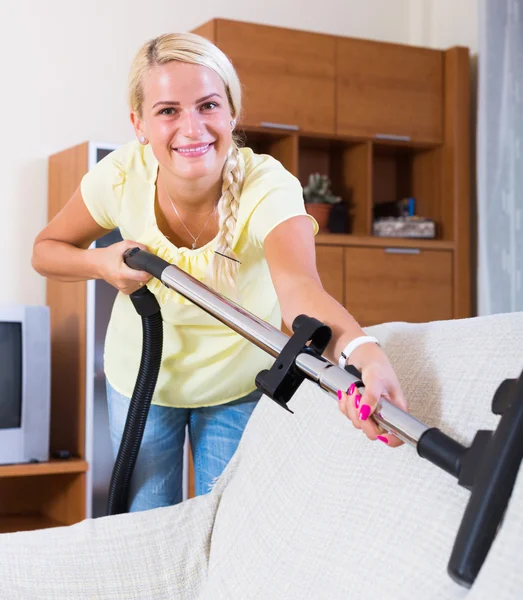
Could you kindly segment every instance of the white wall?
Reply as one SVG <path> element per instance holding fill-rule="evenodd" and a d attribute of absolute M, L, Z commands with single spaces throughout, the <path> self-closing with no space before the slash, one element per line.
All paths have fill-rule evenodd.
<path fill-rule="evenodd" d="M 3 83 L 0 94 L 0 110 L 2 117 L 0 153 L 0 173 L 2 184 L 0 195 L 0 274 L 0 302 L 45 303 L 45 281 L 32 270 L 30 263 L 33 240 L 47 220 L 47 158 L 51 154 L 86 140 L 121 144 L 131 138 L 126 99 L 127 72 L 134 53 L 146 39 L 167 31 L 187 31 L 216 16 L 336 34 L 434 46 L 475 42 L 475 28 L 468 19 L 468 12 L 475 4 L 474 0 L 334 0 L 304 3 L 300 0 L 267 0 L 258 3 L 232 0 L 190 2 L 119 0 L 1 0 L 0 5 L 0 68 Z"/>
<path fill-rule="evenodd" d="M 470 48 L 471 55 L 476 55 L 478 46 L 478 0 L 410 0 L 410 43 L 435 48 L 442 49 L 457 45 L 465 46 Z"/>

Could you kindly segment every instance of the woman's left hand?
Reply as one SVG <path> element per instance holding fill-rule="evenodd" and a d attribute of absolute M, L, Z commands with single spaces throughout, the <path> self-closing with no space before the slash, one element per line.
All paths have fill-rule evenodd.
<path fill-rule="evenodd" d="M 339 408 L 352 422 L 355 427 L 362 430 L 370 440 L 379 440 L 391 447 L 398 447 L 404 443 L 395 436 L 384 433 L 370 417 L 374 412 L 381 396 L 405 411 L 407 411 L 408 407 L 397 377 L 387 356 L 379 346 L 372 344 L 366 344 L 358 347 L 352 354 L 350 358 L 350 363 L 355 365 L 362 374 L 362 381 L 365 387 L 362 395 L 353 385 L 347 391 L 343 390 L 338 391 Z"/>

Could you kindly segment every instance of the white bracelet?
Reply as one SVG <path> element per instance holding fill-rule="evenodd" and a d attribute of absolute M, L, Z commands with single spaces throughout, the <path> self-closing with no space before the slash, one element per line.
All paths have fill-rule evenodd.
<path fill-rule="evenodd" d="M 360 336 L 350 341 L 341 353 L 338 363 L 339 367 L 343 368 L 344 367 L 352 352 L 358 347 L 363 344 L 372 342 L 377 344 L 378 346 L 380 345 L 378 339 L 372 336 Z"/>

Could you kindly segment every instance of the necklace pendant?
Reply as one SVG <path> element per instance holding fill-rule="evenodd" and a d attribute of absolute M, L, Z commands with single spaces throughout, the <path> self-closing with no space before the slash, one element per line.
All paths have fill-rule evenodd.
<path fill-rule="evenodd" d="M 193 242 L 192 247 L 191 249 L 194 250 L 196 249 L 196 242 L 197 241 Z"/>

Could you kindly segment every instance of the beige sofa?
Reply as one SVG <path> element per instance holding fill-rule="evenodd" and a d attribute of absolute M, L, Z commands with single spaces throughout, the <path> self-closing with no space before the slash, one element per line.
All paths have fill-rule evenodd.
<path fill-rule="evenodd" d="M 368 440 L 341 415 L 334 400 L 306 382 L 291 401 L 292 415 L 264 397 L 252 416 L 238 451 L 211 493 L 171 508 L 85 521 L 72 527 L 0 536 L 0 599 L 5 600 L 120 600 L 198 599 L 204 600 L 342 599 L 373 600 L 488 599 L 509 600 L 523 597 L 523 467 L 500 531 L 473 588 L 460 587 L 446 574 L 447 564 L 469 492 L 458 486 L 454 478 L 417 456 L 415 449 L 407 445 L 395 450 Z M 479 428 L 494 428 L 499 420 L 490 410 L 491 399 L 500 381 L 507 377 L 518 377 L 523 369 L 523 312 L 464 320 L 420 324 L 390 323 L 368 329 L 381 341 L 396 368 L 414 415 L 468 445 Z"/>

